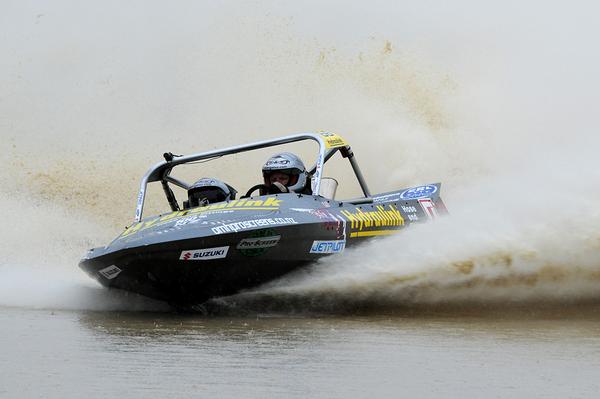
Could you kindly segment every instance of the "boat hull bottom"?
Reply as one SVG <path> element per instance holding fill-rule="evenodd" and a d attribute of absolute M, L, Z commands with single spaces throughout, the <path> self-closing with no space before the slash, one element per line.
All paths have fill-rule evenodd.
<path fill-rule="evenodd" d="M 185 309 L 195 305 L 199 305 L 211 298 L 235 294 L 243 290 L 259 286 L 312 263 L 310 260 L 290 261 L 263 261 L 250 261 L 234 264 L 223 262 L 212 262 L 199 265 L 180 264 L 189 262 L 182 262 L 174 264 L 154 263 L 144 262 L 110 266 L 116 267 L 120 270 L 115 278 L 109 279 L 104 277 L 99 271 L 106 269 L 106 264 L 93 264 L 96 262 L 82 262 L 81 267 L 104 286 L 132 292 L 155 299 L 168 302 L 173 307 Z"/>

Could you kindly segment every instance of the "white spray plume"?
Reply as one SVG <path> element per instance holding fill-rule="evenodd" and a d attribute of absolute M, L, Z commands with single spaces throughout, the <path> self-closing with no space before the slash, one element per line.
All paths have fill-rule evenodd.
<path fill-rule="evenodd" d="M 91 284 L 75 264 L 89 246 L 103 245 L 131 220 L 138 179 L 163 151 L 187 153 L 306 130 L 333 130 L 350 140 L 374 192 L 439 180 L 451 216 L 434 224 L 414 227 L 390 239 L 378 241 L 317 265 L 309 275 L 285 280 L 265 289 L 271 295 L 387 302 L 391 304 L 549 298 L 569 300 L 593 297 L 598 265 L 598 167 L 595 161 L 599 142 L 595 110 L 597 104 L 599 55 L 590 50 L 597 35 L 592 7 L 507 2 L 493 6 L 466 1 L 460 6 L 387 2 L 354 11 L 343 2 L 303 2 L 302 7 L 265 1 L 250 5 L 213 6 L 186 2 L 166 9 L 159 3 L 146 2 L 126 7 L 116 2 L 82 7 L 67 2 L 11 4 L 0 17 L 6 33 L 0 39 L 5 62 L 0 64 L 0 134 L 2 139 L 0 203 L 5 221 L 0 248 L 0 305 L 69 308 L 116 308 L 111 301 L 91 300 L 79 288 Z M 260 157 L 244 163 L 236 160 L 223 171 L 209 165 L 209 173 L 229 173 L 252 185 L 259 176 Z"/>

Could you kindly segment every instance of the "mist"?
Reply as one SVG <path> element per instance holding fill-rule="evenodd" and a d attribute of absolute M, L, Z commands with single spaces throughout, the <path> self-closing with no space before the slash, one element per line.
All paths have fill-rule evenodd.
<path fill-rule="evenodd" d="M 373 192 L 439 181 L 451 216 L 436 223 L 417 227 L 318 264 L 310 270 L 264 287 L 245 300 L 267 295 L 274 300 L 358 305 L 365 302 L 398 305 L 418 303 L 596 299 L 594 287 L 600 273 L 600 216 L 594 205 L 600 193 L 596 107 L 598 103 L 600 58 L 593 39 L 598 36 L 595 3 L 558 4 L 544 2 L 483 4 L 469 1 L 447 4 L 424 2 L 418 4 L 381 1 L 358 7 L 341 1 L 292 3 L 260 1 L 249 4 L 212 5 L 183 2 L 167 6 L 158 2 L 84 4 L 66 2 L 8 2 L 0 18 L 3 61 L 0 65 L 0 132 L 2 138 L 0 203 L 5 224 L 0 236 L 0 305 L 52 308 L 130 309 L 129 300 L 97 299 L 98 287 L 75 266 L 88 247 L 103 245 L 132 221 L 139 177 L 165 152 L 188 153 L 305 131 L 327 130 L 339 133 L 351 143 Z M 260 158 L 224 169 L 253 185 L 260 175 Z"/>

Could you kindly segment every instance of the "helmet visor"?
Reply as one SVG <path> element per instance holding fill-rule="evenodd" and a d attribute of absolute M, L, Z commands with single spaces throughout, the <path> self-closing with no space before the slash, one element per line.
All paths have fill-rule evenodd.
<path fill-rule="evenodd" d="M 190 206 L 196 206 L 210 204 L 225 201 L 227 197 L 225 193 L 221 189 L 215 188 L 208 188 L 206 189 L 201 189 L 195 190 L 189 193 L 189 200 Z"/>

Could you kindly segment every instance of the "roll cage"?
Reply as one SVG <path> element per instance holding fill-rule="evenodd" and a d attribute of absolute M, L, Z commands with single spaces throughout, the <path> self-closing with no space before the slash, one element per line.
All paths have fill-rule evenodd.
<path fill-rule="evenodd" d="M 191 185 L 169 175 L 175 166 L 184 164 L 244 152 L 307 140 L 316 141 L 319 146 L 319 155 L 315 164 L 308 171 L 310 178 L 313 195 L 319 195 L 324 164 L 339 150 L 344 158 L 348 158 L 363 193 L 364 197 L 351 202 L 360 203 L 372 202 L 371 195 L 351 148 L 340 136 L 332 133 L 322 132 L 319 133 L 304 133 L 293 135 L 236 146 L 183 156 L 179 156 L 168 153 L 164 153 L 165 160 L 151 167 L 142 178 L 138 195 L 135 217 L 135 221 L 139 222 L 142 217 L 147 187 L 148 183 L 160 181 L 170 206 L 174 212 L 180 209 L 169 183 L 187 190 Z"/>

